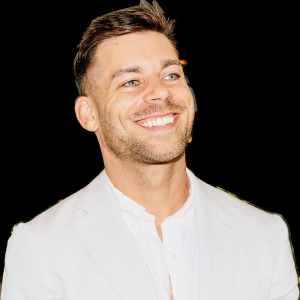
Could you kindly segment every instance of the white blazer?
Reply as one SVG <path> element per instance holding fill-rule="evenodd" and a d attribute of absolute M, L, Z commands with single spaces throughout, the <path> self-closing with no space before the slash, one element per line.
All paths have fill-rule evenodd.
<path fill-rule="evenodd" d="M 8 242 L 6 253 L 1 300 L 158 300 L 152 279 L 141 254 L 137 248 L 125 224 L 116 200 L 107 182 L 105 170 L 86 187 L 42 213 L 29 222 L 16 226 Z M 198 289 L 197 300 L 298 300 L 299 294 L 298 281 L 290 244 L 288 229 L 284 221 L 280 216 L 265 212 L 201 181 L 188 170 L 195 187 L 198 252 Z"/>

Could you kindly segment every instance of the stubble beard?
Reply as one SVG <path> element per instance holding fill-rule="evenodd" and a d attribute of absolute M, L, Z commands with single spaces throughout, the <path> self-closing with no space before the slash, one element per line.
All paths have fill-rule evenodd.
<path fill-rule="evenodd" d="M 175 160 L 183 153 L 191 136 L 194 117 L 194 115 L 188 117 L 186 126 L 183 126 L 174 132 L 159 133 L 158 136 L 154 134 L 151 144 L 141 136 L 132 131 L 129 131 L 125 134 L 119 128 L 108 120 L 100 111 L 99 113 L 100 128 L 102 132 L 103 138 L 109 151 L 117 158 L 124 161 L 128 161 L 145 164 L 164 164 L 169 163 Z M 170 102 L 166 102 L 165 106 L 155 105 L 134 115 L 137 116 L 146 116 L 152 113 L 157 113 L 174 110 L 181 113 L 187 109 L 182 106 L 174 104 Z M 157 145 L 157 147 L 153 147 L 153 143 Z"/>

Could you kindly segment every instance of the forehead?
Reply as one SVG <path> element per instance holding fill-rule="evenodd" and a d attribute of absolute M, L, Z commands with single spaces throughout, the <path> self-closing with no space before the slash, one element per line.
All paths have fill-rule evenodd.
<path fill-rule="evenodd" d="M 165 35 L 152 31 L 141 31 L 143 32 L 132 33 L 108 39 L 101 43 L 98 47 L 95 56 L 95 60 L 100 64 L 103 71 L 114 71 L 114 69 L 128 65 L 137 64 L 147 66 L 147 65 L 160 64 L 161 61 L 167 59 L 178 59 L 177 53 L 174 47 Z"/>

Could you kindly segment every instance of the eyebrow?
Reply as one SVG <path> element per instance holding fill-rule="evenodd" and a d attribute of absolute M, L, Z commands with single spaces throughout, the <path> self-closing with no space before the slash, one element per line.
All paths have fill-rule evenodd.
<path fill-rule="evenodd" d="M 119 76 L 121 76 L 127 73 L 142 73 L 142 68 L 139 66 L 132 66 L 134 67 L 130 67 L 122 69 L 117 70 L 113 75 L 112 78 L 113 79 Z M 181 62 L 178 60 L 166 59 L 168 60 L 163 60 L 161 63 L 161 69 L 163 69 L 169 66 L 174 65 L 182 66 Z"/>
<path fill-rule="evenodd" d="M 142 68 L 138 66 L 133 66 L 135 67 L 130 67 L 122 69 L 120 69 L 113 74 L 112 79 L 113 79 L 124 74 L 129 73 L 142 73 Z"/>
<path fill-rule="evenodd" d="M 171 65 L 175 65 L 182 66 L 181 62 L 179 60 L 175 60 L 167 59 L 169 60 L 165 60 L 161 62 L 162 69 L 163 69 Z"/>

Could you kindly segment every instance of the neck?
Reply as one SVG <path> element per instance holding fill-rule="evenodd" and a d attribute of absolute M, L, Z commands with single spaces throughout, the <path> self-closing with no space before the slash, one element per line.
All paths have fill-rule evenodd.
<path fill-rule="evenodd" d="M 148 213 L 155 215 L 157 224 L 160 224 L 166 218 L 173 214 L 181 208 L 189 196 L 189 184 L 186 173 L 186 169 L 185 152 L 182 155 L 170 163 L 164 164 L 142 164 L 129 161 L 120 161 L 110 155 L 103 155 L 106 172 L 113 185 L 125 195 L 144 207 Z"/>

